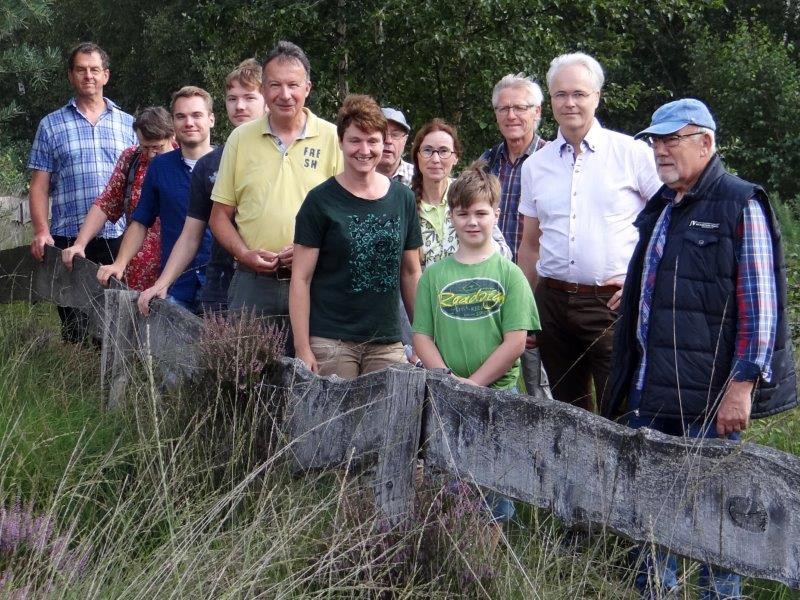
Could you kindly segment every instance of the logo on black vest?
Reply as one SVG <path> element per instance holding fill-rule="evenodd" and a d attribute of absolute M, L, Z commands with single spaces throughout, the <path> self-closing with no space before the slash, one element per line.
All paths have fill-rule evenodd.
<path fill-rule="evenodd" d="M 438 293 L 439 307 L 446 316 L 461 320 L 475 320 L 488 317 L 499 311 L 506 299 L 505 291 L 498 281 L 490 279 L 480 278 L 455 281 L 449 284 Z"/>
<path fill-rule="evenodd" d="M 697 228 L 707 230 L 718 230 L 720 227 L 720 223 L 704 222 L 695 220 L 691 220 L 689 226 L 689 227 L 693 228 Z"/>

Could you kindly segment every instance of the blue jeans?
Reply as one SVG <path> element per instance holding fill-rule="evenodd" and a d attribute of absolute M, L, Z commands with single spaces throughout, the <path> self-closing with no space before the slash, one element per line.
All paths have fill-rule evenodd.
<path fill-rule="evenodd" d="M 194 314 L 198 314 L 198 307 L 196 302 L 192 301 L 187 301 L 179 299 L 169 294 L 166 298 L 167 302 L 180 306 Z"/>
<path fill-rule="evenodd" d="M 492 522 L 500 524 L 510 521 L 515 516 L 515 507 L 513 501 L 509 498 L 491 491 L 486 491 L 485 496 L 485 505 L 492 515 Z"/>
<path fill-rule="evenodd" d="M 635 584 L 644 597 L 657 597 L 678 586 L 677 573 L 677 557 L 659 548 L 652 552 L 648 547 L 640 547 L 632 552 L 631 559 L 638 568 Z M 635 429 L 646 427 L 670 435 L 709 439 L 718 438 L 715 420 L 705 421 L 701 418 L 691 422 L 670 418 L 639 416 L 632 412 L 627 418 L 627 425 Z M 737 574 L 702 564 L 699 575 L 699 586 L 702 600 L 737 598 L 741 597 L 741 577 Z M 638 407 L 638 398 L 636 392 L 632 392 L 628 408 Z M 727 435 L 727 439 L 735 440 L 739 439 L 739 433 Z"/>

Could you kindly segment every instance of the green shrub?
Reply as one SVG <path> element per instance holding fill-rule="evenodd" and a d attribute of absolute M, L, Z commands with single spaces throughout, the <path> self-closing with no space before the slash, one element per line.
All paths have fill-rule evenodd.
<path fill-rule="evenodd" d="M 716 118 L 718 129 L 718 143 L 727 163 L 747 179 L 763 184 L 768 191 L 784 198 L 794 198 L 798 192 L 796 175 L 800 170 L 800 69 L 792 57 L 795 47 L 776 38 L 765 25 L 741 19 L 733 30 L 719 34 L 703 28 L 697 40 L 693 42 L 693 57 L 689 67 L 692 92 L 707 102 Z"/>
<path fill-rule="evenodd" d="M 29 144 L 21 143 L 12 143 L 8 140 L 0 139 L 0 195 L 17 196 L 23 195 L 27 189 L 27 179 L 25 171 L 25 159 L 28 153 Z"/>

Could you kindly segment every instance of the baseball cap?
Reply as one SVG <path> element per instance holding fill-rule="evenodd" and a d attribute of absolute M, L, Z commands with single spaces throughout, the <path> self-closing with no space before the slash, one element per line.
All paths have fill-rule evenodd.
<path fill-rule="evenodd" d="M 664 135 L 671 134 L 690 124 L 716 131 L 716 124 L 707 106 L 699 100 L 691 98 L 686 98 L 664 104 L 653 113 L 650 126 L 635 135 L 635 139 L 650 135 Z"/>
<path fill-rule="evenodd" d="M 408 134 L 411 128 L 407 122 L 405 116 L 402 111 L 392 108 L 386 107 L 382 107 L 381 110 L 383 114 L 387 120 L 392 121 L 400 126 L 405 129 Z"/>

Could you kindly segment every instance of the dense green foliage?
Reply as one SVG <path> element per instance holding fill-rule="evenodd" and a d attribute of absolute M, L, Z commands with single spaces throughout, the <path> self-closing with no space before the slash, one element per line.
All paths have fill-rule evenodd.
<path fill-rule="evenodd" d="M 262 55 L 281 37 L 300 43 L 311 59 L 314 90 L 309 104 L 323 116 L 330 119 L 347 91 L 371 93 L 381 102 L 402 107 L 414 126 L 434 116 L 442 116 L 459 125 L 469 161 L 498 138 L 490 103 L 491 86 L 505 73 L 524 71 L 543 81 L 551 57 L 566 51 L 583 50 L 596 56 L 607 70 L 607 82 L 599 116 L 608 126 L 632 133 L 646 125 L 653 109 L 670 98 L 692 95 L 707 100 L 720 122 L 720 145 L 732 167 L 791 199 L 799 193 L 793 177 L 798 159 L 800 73 L 796 65 L 800 15 L 792 1 L 765 3 L 754 0 L 667 0 L 657 3 L 640 0 L 592 0 L 578 3 L 535 0 L 472 0 L 428 3 L 405 0 L 328 0 L 314 3 L 285 0 L 224 1 L 144 0 L 124 7 L 99 0 L 16 0 L 0 18 L 0 89 L 0 107 L 16 106 L 6 125 L 6 138 L 28 143 L 41 116 L 64 102 L 70 92 L 62 69 L 53 67 L 53 51 L 64 55 L 76 42 L 90 38 L 108 49 L 113 64 L 107 94 L 130 112 L 149 104 L 167 104 L 170 92 L 187 83 L 204 85 L 219 99 L 224 75 L 243 58 Z M 218 104 L 216 139 L 223 140 L 230 128 Z M 550 136 L 556 129 L 546 107 L 541 129 Z"/>

